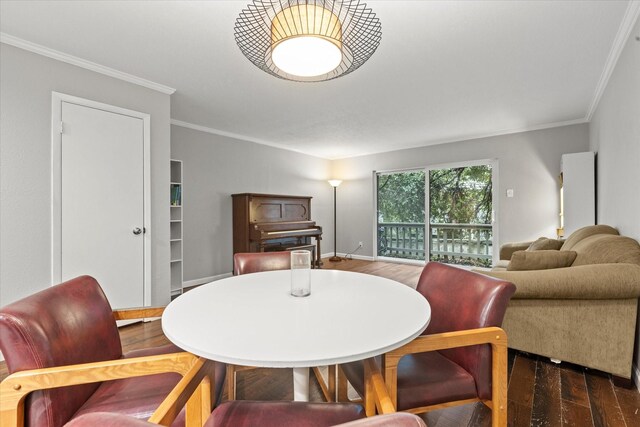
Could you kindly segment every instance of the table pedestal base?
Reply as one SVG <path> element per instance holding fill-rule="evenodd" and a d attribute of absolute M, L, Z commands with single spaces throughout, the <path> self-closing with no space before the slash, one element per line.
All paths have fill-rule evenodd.
<path fill-rule="evenodd" d="M 294 401 L 309 401 L 309 368 L 293 368 L 293 381 L 294 397 Z"/>

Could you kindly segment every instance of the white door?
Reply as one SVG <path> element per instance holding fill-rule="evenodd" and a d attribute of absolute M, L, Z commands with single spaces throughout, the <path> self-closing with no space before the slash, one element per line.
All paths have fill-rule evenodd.
<path fill-rule="evenodd" d="M 144 275 L 145 271 L 144 218 L 144 137 L 145 125 L 143 119 L 68 102 L 62 101 L 60 107 L 62 125 L 60 140 L 60 235 L 60 277 L 62 281 L 85 274 L 95 277 L 104 290 L 113 308 L 139 307 L 144 305 Z"/>

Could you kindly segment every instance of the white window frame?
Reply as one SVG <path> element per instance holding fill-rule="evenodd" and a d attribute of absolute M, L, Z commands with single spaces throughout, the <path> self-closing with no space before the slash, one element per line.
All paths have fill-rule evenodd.
<path fill-rule="evenodd" d="M 429 186 L 428 179 L 430 171 L 434 170 L 476 166 L 490 165 L 492 169 L 492 262 L 494 266 L 499 258 L 499 248 L 500 244 L 499 233 L 499 222 L 498 218 L 499 206 L 499 162 L 497 158 L 491 158 L 489 159 L 484 159 L 428 165 L 423 167 L 416 167 L 384 170 L 378 171 L 374 170 L 372 174 L 373 180 L 374 219 L 373 224 L 373 259 L 376 261 L 383 261 L 415 265 L 425 265 L 428 259 L 431 249 L 429 242 L 425 242 L 427 247 L 425 247 L 425 261 L 417 260 L 409 260 L 391 257 L 378 256 L 378 250 L 377 234 L 378 216 L 377 181 L 378 175 L 417 171 L 424 171 L 425 175 L 425 226 L 428 222 L 429 210 Z"/>

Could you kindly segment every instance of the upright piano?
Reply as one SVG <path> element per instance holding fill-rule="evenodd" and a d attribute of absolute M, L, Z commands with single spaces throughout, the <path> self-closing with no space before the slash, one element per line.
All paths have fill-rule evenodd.
<path fill-rule="evenodd" d="M 311 220 L 311 197 L 299 196 L 242 193 L 232 195 L 233 201 L 233 252 L 260 252 L 305 249 L 311 250 L 314 257 L 313 265 L 318 268 L 321 266 L 321 256 L 320 243 L 322 236 L 322 228 Z"/>

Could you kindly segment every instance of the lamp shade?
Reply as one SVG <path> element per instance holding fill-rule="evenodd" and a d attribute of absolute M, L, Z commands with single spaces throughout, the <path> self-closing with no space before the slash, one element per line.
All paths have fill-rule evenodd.
<path fill-rule="evenodd" d="M 333 180 L 328 180 L 329 184 L 333 187 L 338 187 L 342 182 L 342 180 L 341 180 L 331 179 Z"/>
<path fill-rule="evenodd" d="M 379 19 L 361 0 L 254 0 L 240 14 L 235 23 L 235 36 L 236 42 L 244 55 L 259 68 L 277 77 L 290 80 L 308 82 L 329 80 L 350 73 L 365 63 L 378 47 L 381 39 L 381 25 Z"/>

